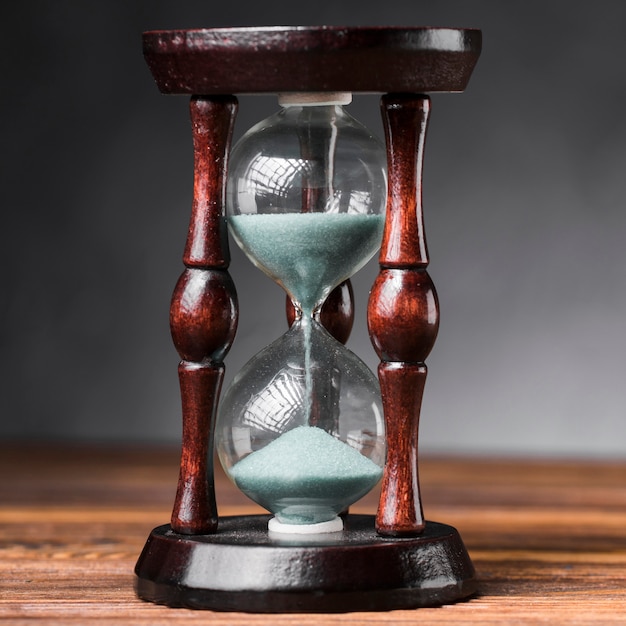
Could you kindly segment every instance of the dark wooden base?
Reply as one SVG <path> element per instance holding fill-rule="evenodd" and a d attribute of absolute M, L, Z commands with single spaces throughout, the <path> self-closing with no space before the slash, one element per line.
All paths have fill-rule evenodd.
<path fill-rule="evenodd" d="M 343 533 L 308 536 L 268 535 L 267 526 L 270 515 L 221 517 L 218 533 L 210 535 L 176 535 L 167 524 L 153 530 L 136 565 L 136 592 L 141 599 L 174 607 L 266 613 L 296 612 L 317 613 L 405 609 L 446 604 L 470 597 L 476 590 L 473 565 L 457 531 L 450 526 L 428 521 L 424 532 L 420 537 L 394 538 L 378 536 L 374 528 L 374 517 L 367 515 L 347 515 Z"/>

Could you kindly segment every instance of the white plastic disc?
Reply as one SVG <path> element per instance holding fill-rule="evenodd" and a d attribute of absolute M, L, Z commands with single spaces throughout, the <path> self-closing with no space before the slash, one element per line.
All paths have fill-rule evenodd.
<path fill-rule="evenodd" d="M 328 521 L 312 524 L 286 524 L 281 522 L 273 516 L 269 521 L 268 526 L 268 530 L 273 533 L 290 534 L 313 534 L 339 532 L 343 530 L 343 521 L 340 516 Z"/>

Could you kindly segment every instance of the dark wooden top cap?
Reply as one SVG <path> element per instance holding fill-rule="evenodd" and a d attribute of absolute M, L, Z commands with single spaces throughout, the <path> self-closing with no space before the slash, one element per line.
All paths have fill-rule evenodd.
<path fill-rule="evenodd" d="M 409 93 L 454 92 L 464 91 L 481 50 L 481 31 L 476 29 L 397 27 L 255 27 L 154 31 L 143 33 L 144 55 L 161 92 L 171 94 L 213 95 L 294 92 L 364 92 L 374 93 L 405 92 Z"/>

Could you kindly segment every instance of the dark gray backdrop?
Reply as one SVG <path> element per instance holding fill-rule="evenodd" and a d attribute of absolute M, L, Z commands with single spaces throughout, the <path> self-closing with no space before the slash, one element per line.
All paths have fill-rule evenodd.
<path fill-rule="evenodd" d="M 180 428 L 175 354 L 168 331 L 169 297 L 179 273 L 191 199 L 192 161 L 186 98 L 160 96 L 142 59 L 140 34 L 146 29 L 266 24 L 418 25 L 482 27 L 484 52 L 465 95 L 435 95 L 426 153 L 424 200 L 432 275 L 440 296 L 442 329 L 432 355 L 422 420 L 422 449 L 497 453 L 552 453 L 626 456 L 626 252 L 623 242 L 626 231 L 626 124 L 625 3 L 457 1 L 313 2 L 182 2 L 109 0 L 100 2 L 23 2 L 4 9 L 1 49 L 1 196 L 4 218 L 0 244 L 1 310 L 0 435 L 5 438 L 131 440 L 178 440 Z M 249 357 L 285 330 L 282 293 L 233 250 L 233 272 L 241 300 L 241 321 L 236 343 L 227 360 L 228 380 Z M 376 363 L 365 329 L 365 302 L 376 268 L 372 263 L 356 279 L 358 318 L 349 346 L 374 367 Z M 243 98 L 236 134 L 275 109 L 273 98 Z M 379 133 L 377 97 L 357 97 L 350 111 Z"/>

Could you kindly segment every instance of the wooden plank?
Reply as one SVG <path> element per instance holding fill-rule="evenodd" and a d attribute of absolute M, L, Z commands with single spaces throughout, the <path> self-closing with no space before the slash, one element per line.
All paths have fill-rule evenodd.
<path fill-rule="evenodd" d="M 424 459 L 421 469 L 426 517 L 457 526 L 474 560 L 480 581 L 480 595 L 467 602 L 438 609 L 333 615 L 247 615 L 235 613 L 218 614 L 161 607 L 136 600 L 133 588 L 133 566 L 151 528 L 168 521 L 177 480 L 177 450 L 98 447 L 0 446 L 0 619 L 16 625 L 37 622 L 48 624 L 180 624 L 184 623 L 309 625 L 320 624 L 479 624 L 543 623 L 626 624 L 626 462 L 455 459 Z M 218 505 L 222 515 L 255 512 L 259 509 L 230 486 L 223 474 L 218 472 Z M 378 494 L 372 494 L 352 509 L 356 512 L 374 512 Z"/>

